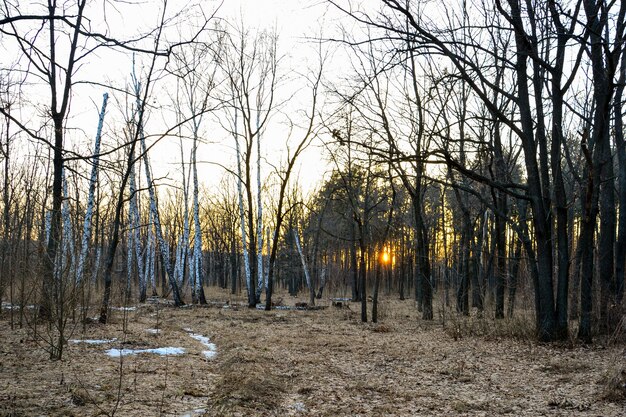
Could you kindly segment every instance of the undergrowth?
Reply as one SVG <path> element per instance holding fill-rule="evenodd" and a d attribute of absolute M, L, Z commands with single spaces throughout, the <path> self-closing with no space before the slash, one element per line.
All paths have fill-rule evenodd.
<path fill-rule="evenodd" d="M 509 338 L 519 340 L 531 340 L 535 339 L 535 324 L 533 319 L 526 315 L 515 316 L 511 318 L 496 319 L 489 317 L 481 317 L 475 309 L 469 316 L 464 316 L 457 314 L 449 314 L 448 319 L 444 328 L 447 334 L 455 340 L 471 337 L 480 337 L 489 339 L 496 338 Z"/>
<path fill-rule="evenodd" d="M 257 412 L 270 411 L 278 407 L 281 394 L 285 392 L 286 388 L 282 378 L 273 374 L 252 358 L 245 357 L 241 352 L 235 352 L 220 364 L 220 376 L 216 382 L 216 390 L 212 398 L 211 411 L 217 415 L 230 415 L 237 411 L 245 410 Z"/>

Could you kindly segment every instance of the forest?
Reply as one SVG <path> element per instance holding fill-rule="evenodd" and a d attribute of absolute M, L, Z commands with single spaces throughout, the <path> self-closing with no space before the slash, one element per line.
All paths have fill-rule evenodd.
<path fill-rule="evenodd" d="M 624 292 L 626 256 L 626 145 L 624 134 L 626 71 L 626 2 L 611 0 L 514 0 L 433 2 L 426 0 L 209 1 L 48 0 L 40 2 L 5 0 L 0 6 L 0 198 L 0 352 L 0 415 L 539 415 L 622 415 L 626 410 L 626 328 Z M 251 23 L 250 17 L 264 12 L 283 18 L 295 36 L 285 36 L 277 22 Z"/>

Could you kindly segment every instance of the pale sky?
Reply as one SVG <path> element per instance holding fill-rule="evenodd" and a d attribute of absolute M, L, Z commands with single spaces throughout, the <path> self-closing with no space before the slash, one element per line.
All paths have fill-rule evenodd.
<path fill-rule="evenodd" d="M 218 5 L 222 4 L 217 16 L 235 26 L 243 19 L 244 24 L 250 31 L 275 29 L 279 36 L 279 53 L 285 56 L 282 66 L 282 72 L 287 73 L 295 71 L 304 72 L 316 64 L 317 59 L 314 42 L 306 39 L 319 37 L 322 26 L 324 37 L 333 30 L 337 22 L 328 17 L 328 5 L 319 0 L 201 0 L 198 3 L 207 15 L 212 13 Z M 72 141 L 80 141 L 79 150 L 87 155 L 92 148 L 103 92 L 113 92 L 109 85 L 124 88 L 129 82 L 132 58 L 130 53 L 98 49 L 78 70 L 75 80 L 97 81 L 102 85 L 79 84 L 75 86 L 68 126 L 69 137 L 65 147 L 73 148 Z M 144 2 L 113 3 L 88 2 L 87 16 L 94 27 L 115 37 L 128 33 L 130 37 L 155 26 L 163 3 L 158 0 L 148 0 Z M 170 184 L 178 185 L 182 179 L 179 174 L 180 150 L 177 140 L 162 140 L 150 153 L 156 178 L 168 176 Z M 207 139 L 214 144 L 201 145 L 198 150 L 198 160 L 218 162 L 234 167 L 234 139 L 215 126 L 207 125 Z M 313 146 L 303 155 L 294 174 L 300 175 L 302 185 L 308 192 L 329 168 L 320 154 L 320 146 Z M 280 157 L 286 135 L 283 116 L 277 114 L 264 133 L 263 152 L 268 162 L 275 163 Z M 118 101 L 122 95 L 112 95 L 107 111 L 103 135 L 103 146 L 115 146 L 112 139 L 123 127 L 121 116 L 125 103 Z M 303 105 L 303 81 L 284 84 L 282 93 L 286 96 L 301 91 L 292 102 L 293 107 L 286 106 L 282 109 L 296 122 L 304 120 L 297 118 L 297 110 L 309 109 Z M 224 171 L 206 163 L 200 167 L 201 182 L 219 184 Z M 24 87 L 33 103 L 39 102 L 45 106 L 48 102 L 49 90 L 38 85 Z M 26 3 L 19 13 L 40 13 L 43 7 L 40 3 Z M 167 9 L 172 12 L 190 4 L 183 0 L 169 0 Z M 154 113 L 146 129 L 150 133 L 158 133 L 160 129 Z M 29 126 L 36 128 L 40 123 L 36 117 L 25 116 Z M 67 40 L 61 37 L 57 44 L 60 52 L 59 56 L 64 56 L 62 47 Z M 332 66 L 337 66 L 336 60 L 330 60 L 326 69 L 333 72 Z M 266 163 L 262 169 L 266 176 L 272 170 Z M 189 141 L 184 152 L 188 155 L 191 147 Z M 335 20 L 339 14 L 331 9 L 334 14 Z M 300 137 L 296 132 L 294 139 Z"/>
<path fill-rule="evenodd" d="M 275 28 L 279 36 L 279 50 L 285 57 L 282 66 L 282 73 L 316 64 L 315 45 L 306 37 L 317 37 L 324 22 L 325 5 L 321 5 L 315 0 L 225 0 L 217 15 L 235 26 L 242 19 L 250 30 L 270 30 Z M 318 183 L 329 168 L 320 153 L 322 149 L 317 140 L 301 157 L 293 175 L 299 175 L 299 182 L 306 192 L 311 191 Z M 234 140 L 223 131 L 217 132 L 213 130 L 213 137 L 206 138 L 214 143 L 203 145 L 198 149 L 198 160 L 222 163 L 234 169 Z M 269 163 L 278 164 L 279 158 L 283 156 L 284 140 L 288 135 L 284 127 L 284 119 L 277 113 L 264 133 L 262 145 L 264 156 Z M 180 152 L 178 144 L 170 142 L 155 147 L 155 155 L 151 158 L 156 162 L 161 160 L 162 166 L 169 174 L 170 179 L 177 183 L 179 179 L 178 167 L 173 168 L 166 161 L 174 157 L 178 164 Z M 200 164 L 199 169 L 201 177 L 207 185 L 218 185 L 224 171 L 213 164 Z M 282 87 L 285 95 L 291 95 L 303 86 L 293 83 Z M 291 117 L 298 121 L 294 111 L 302 110 L 303 102 L 295 105 Z M 272 168 L 265 163 L 262 169 L 263 175 L 267 175 Z M 205 8 L 212 6 L 215 2 L 210 1 L 202 3 Z M 292 140 L 300 140 L 296 131 Z M 290 113 L 288 104 L 282 111 Z M 308 92 L 304 91 L 302 95 L 308 99 Z M 297 95 L 293 101 L 298 101 Z"/>

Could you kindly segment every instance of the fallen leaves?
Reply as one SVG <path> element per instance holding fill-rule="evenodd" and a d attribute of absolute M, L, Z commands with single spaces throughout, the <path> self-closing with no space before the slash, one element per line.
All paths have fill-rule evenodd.
<path fill-rule="evenodd" d="M 0 323 L 2 362 L 0 376 L 0 415 L 35 415 L 39 414 L 90 415 L 115 412 L 123 416 L 166 415 L 283 416 L 430 415 L 493 415 L 532 416 L 545 414 L 622 416 L 625 411 L 626 374 L 617 365 L 624 354 L 617 348 L 600 349 L 568 348 L 538 344 L 516 337 L 492 337 L 494 333 L 470 335 L 465 328 L 457 338 L 438 322 L 421 322 L 411 302 L 385 299 L 387 315 L 379 324 L 362 323 L 346 309 L 258 311 L 239 306 L 237 300 L 229 300 L 228 308 L 223 308 L 227 294 L 217 292 L 209 308 L 176 309 L 149 304 L 138 306 L 136 310 L 116 311 L 110 326 L 88 325 L 84 334 L 72 336 L 77 340 L 105 340 L 109 343 L 70 343 L 64 362 L 49 362 L 46 355 L 32 343 L 27 330 L 10 331 L 5 322 Z M 181 346 L 188 354 L 177 356 L 140 355 L 114 359 L 104 357 L 106 348 L 153 349 L 164 346 Z M 487 332 L 490 323 L 472 317 L 471 330 Z M 219 354 L 209 362 L 203 358 L 209 342 L 219 347 Z M 145 332 L 156 327 L 159 332 Z M 460 326 L 451 320 L 446 324 Z"/>

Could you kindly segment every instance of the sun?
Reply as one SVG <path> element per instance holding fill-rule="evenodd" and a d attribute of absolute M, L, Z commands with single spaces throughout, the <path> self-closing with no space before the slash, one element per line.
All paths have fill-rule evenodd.
<path fill-rule="evenodd" d="M 382 256 L 381 258 L 383 263 L 388 263 L 390 259 L 390 256 L 388 252 L 383 252 Z"/>

